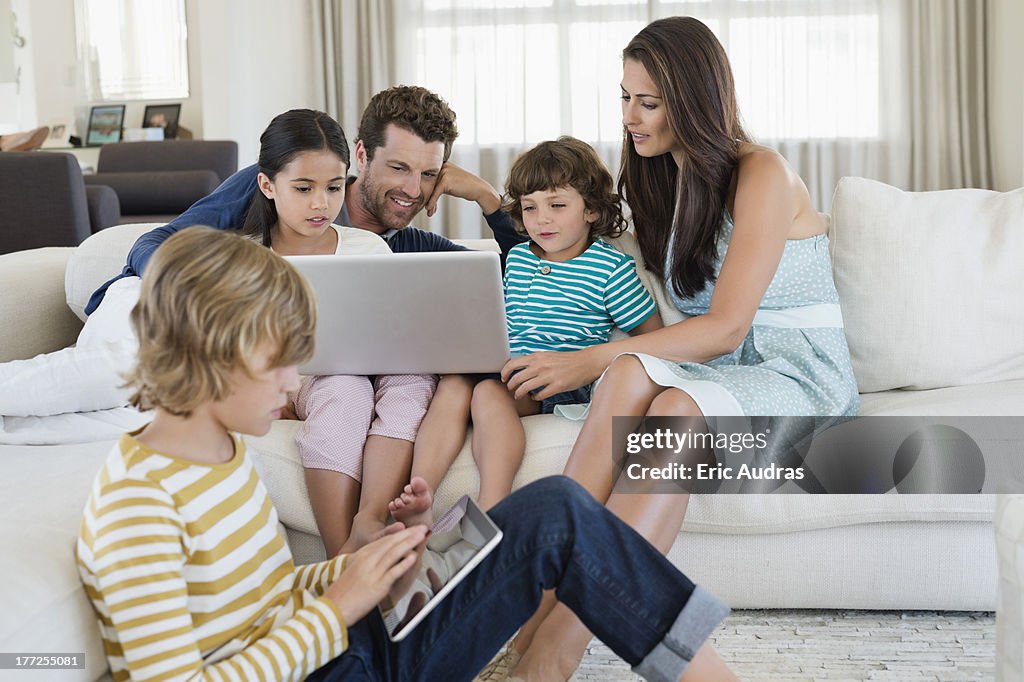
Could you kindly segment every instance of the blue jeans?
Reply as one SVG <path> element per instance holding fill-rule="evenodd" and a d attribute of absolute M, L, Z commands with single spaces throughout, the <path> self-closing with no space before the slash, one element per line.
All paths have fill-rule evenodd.
<path fill-rule="evenodd" d="M 647 680 L 675 681 L 709 634 L 728 612 L 728 607 L 687 579 L 647 541 L 592 498 L 582 487 L 564 476 L 545 478 L 522 488 L 494 507 L 490 514 L 505 535 L 494 551 L 401 643 L 391 642 L 377 610 L 349 628 L 349 649 L 311 675 L 310 680 L 350 681 L 355 680 L 471 680 L 495 653 L 538 608 L 544 589 L 554 589 L 559 600 L 570 608 L 590 630 Z"/>

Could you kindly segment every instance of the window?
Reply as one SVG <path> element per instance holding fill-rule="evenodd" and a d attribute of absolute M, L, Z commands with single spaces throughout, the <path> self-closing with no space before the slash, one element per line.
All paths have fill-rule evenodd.
<path fill-rule="evenodd" d="M 189 96 L 188 70 L 186 44 L 187 35 L 184 0 L 76 0 L 76 23 L 80 58 L 85 67 L 88 93 L 91 99 L 99 101 L 120 101 L 154 99 L 183 99 Z"/>
<path fill-rule="evenodd" d="M 412 50 L 398 50 L 400 82 L 418 82 L 444 95 L 459 114 L 459 145 L 521 145 L 568 133 L 592 142 L 620 142 L 621 116 L 618 101 L 621 70 L 620 51 L 647 22 L 660 16 L 693 15 L 705 22 L 721 40 L 732 62 L 740 108 L 747 128 L 759 141 L 851 138 L 870 139 L 880 136 L 880 24 L 878 0 L 760 0 L 661 2 L 646 0 L 435 0 L 407 1 L 399 14 L 400 44 L 414 46 Z"/>

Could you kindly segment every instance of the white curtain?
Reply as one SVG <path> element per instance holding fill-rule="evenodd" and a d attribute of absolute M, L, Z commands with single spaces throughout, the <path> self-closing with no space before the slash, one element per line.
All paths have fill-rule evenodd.
<path fill-rule="evenodd" d="M 692 0 L 674 3 L 650 0 L 354 0 L 319 0 L 325 19 L 325 88 L 337 80 L 337 91 L 326 101 L 344 101 L 337 111 L 348 134 L 354 137 L 359 111 L 373 92 L 398 83 L 420 83 L 445 97 L 457 113 L 460 133 L 451 161 L 481 175 L 500 190 L 514 156 L 540 141 L 568 133 L 592 143 L 616 175 L 621 145 L 620 81 L 622 48 L 648 21 L 665 16 L 687 14 L 701 18 L 717 34 L 731 59 L 744 123 L 756 141 L 777 148 L 803 177 L 819 210 L 828 210 L 836 181 L 845 174 L 871 177 L 911 190 L 964 186 L 988 187 L 991 178 L 985 107 L 985 0 Z M 457 238 L 487 236 L 476 206 L 448 198 L 434 218 L 419 217 L 417 225 Z"/>
<path fill-rule="evenodd" d="M 95 101 L 117 101 L 156 99 L 183 99 L 189 97 L 189 86 L 186 41 L 185 0 L 75 0 L 78 51 L 86 76 L 87 95 Z"/>
<path fill-rule="evenodd" d="M 394 3 L 389 0 L 313 0 L 314 25 L 320 29 L 314 37 L 317 50 L 322 55 L 321 69 L 315 76 L 319 84 L 325 111 L 340 122 L 354 152 L 354 144 L 362 111 L 374 94 L 395 84 L 393 60 L 395 30 L 393 15 Z"/>

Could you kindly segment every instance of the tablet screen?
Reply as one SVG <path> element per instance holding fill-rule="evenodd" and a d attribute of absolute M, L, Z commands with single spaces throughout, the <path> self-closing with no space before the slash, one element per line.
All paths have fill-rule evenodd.
<path fill-rule="evenodd" d="M 392 641 L 400 641 L 420 623 L 493 549 L 502 537 L 501 531 L 469 496 L 465 496 L 435 522 L 423 556 L 420 574 L 409 591 L 384 619 Z"/>

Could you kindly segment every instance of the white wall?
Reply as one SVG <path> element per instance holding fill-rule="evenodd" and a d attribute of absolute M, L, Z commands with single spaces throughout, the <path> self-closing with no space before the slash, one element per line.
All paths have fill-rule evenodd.
<path fill-rule="evenodd" d="M 35 76 L 32 49 L 34 41 L 32 37 L 32 17 L 29 8 L 29 0 L 1 0 L 0 5 L 0 40 L 3 44 L 4 73 L 0 80 L 0 134 L 22 130 L 33 127 L 37 118 Z M 26 40 L 26 46 L 19 48 L 13 46 L 11 23 L 16 16 L 18 34 Z"/>
<path fill-rule="evenodd" d="M 74 122 L 75 108 L 85 103 L 83 81 L 77 57 L 74 0 L 33 0 L 31 6 L 33 29 L 33 35 L 29 40 L 35 69 L 37 125 L 47 125 L 65 120 Z M 78 134 L 84 133 L 84 125 Z"/>
<path fill-rule="evenodd" d="M 258 156 L 260 135 L 273 116 L 293 107 L 320 108 L 324 106 L 314 77 L 316 60 L 312 0 L 281 2 L 277 0 L 222 0 L 218 2 L 198 2 L 198 21 L 189 23 L 198 26 L 198 41 L 202 62 L 202 113 L 205 138 L 210 139 L 234 139 L 239 141 L 239 166 L 255 162 Z"/>
<path fill-rule="evenodd" d="M 36 120 L 29 125 L 46 125 L 68 119 L 73 120 L 79 136 L 84 138 L 90 107 L 98 103 L 87 99 L 82 68 L 78 58 L 74 0 L 31 0 L 31 11 L 36 35 L 30 40 L 35 68 L 36 96 Z M 179 124 L 189 128 L 198 137 L 202 136 L 200 75 L 199 70 L 201 62 L 196 45 L 190 36 L 188 47 L 191 97 L 182 101 L 182 110 Z M 165 100 L 126 102 L 125 127 L 141 127 L 145 105 Z M 198 4 L 198 0 L 188 0 L 186 6 L 190 33 L 196 11 L 191 11 L 191 5 Z"/>
<path fill-rule="evenodd" d="M 989 92 L 989 118 L 995 189 L 1003 191 L 1024 186 L 1024 75 L 1021 70 L 1024 65 L 1024 0 L 990 0 L 989 11 L 989 26 L 991 38 L 987 49 L 990 67 Z"/>
<path fill-rule="evenodd" d="M 190 85 L 190 97 L 182 102 L 181 124 L 203 139 L 233 139 L 239 142 L 241 166 L 257 160 L 260 134 L 274 115 L 292 107 L 323 108 L 316 82 L 312 0 L 281 2 L 273 0 L 186 0 Z M 37 35 L 28 37 L 35 68 L 32 116 L 22 116 L 17 129 L 46 124 L 75 116 L 79 134 L 84 133 L 90 106 L 96 103 L 86 100 L 77 55 L 74 0 L 10 0 L 25 5 L 24 14 L 31 12 Z M 146 102 L 128 102 L 126 108 L 125 127 L 140 127 Z"/>

